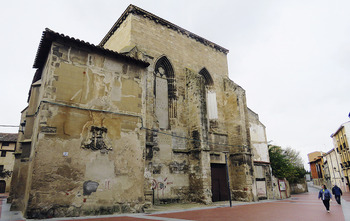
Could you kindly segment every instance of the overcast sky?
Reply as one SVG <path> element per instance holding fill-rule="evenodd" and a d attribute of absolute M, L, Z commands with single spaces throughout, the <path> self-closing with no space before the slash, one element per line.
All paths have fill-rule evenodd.
<path fill-rule="evenodd" d="M 18 125 L 20 120 L 20 112 L 25 108 L 30 85 L 35 71 L 32 67 L 42 33 L 46 27 L 69 36 L 97 45 L 130 3 L 138 6 L 177 25 L 230 50 L 228 57 L 230 78 L 246 90 L 248 107 L 259 114 L 260 120 L 266 127 L 267 139 L 274 144 L 295 149 L 300 152 L 307 166 L 307 153 L 319 150 L 326 152 L 334 147 L 330 135 L 336 131 L 342 123 L 349 121 L 348 115 L 350 111 L 350 1 L 346 0 L 339 1 L 277 0 L 256 0 L 252 1 L 232 0 L 225 1 L 187 0 L 166 1 L 146 0 L 135 1 L 113 0 L 80 0 L 40 1 L 32 0 L 14 1 L 2 1 L 0 17 L 1 30 L 0 73 L 0 125 Z M 0 132 L 17 132 L 16 128 L 0 127 Z"/>

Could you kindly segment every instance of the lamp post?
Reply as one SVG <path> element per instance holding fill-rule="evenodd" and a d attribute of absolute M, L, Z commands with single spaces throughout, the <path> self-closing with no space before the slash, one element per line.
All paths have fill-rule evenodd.
<path fill-rule="evenodd" d="M 228 168 L 227 155 L 228 151 L 223 151 L 223 152 L 225 155 L 226 172 L 227 182 L 227 186 L 228 190 L 229 198 L 230 207 L 232 207 L 232 201 L 231 197 L 230 182 Z"/>

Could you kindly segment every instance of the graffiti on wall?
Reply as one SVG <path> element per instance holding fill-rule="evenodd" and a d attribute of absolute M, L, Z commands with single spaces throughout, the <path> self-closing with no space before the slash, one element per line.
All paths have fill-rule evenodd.
<path fill-rule="evenodd" d="M 173 182 L 168 181 L 168 180 L 167 176 L 165 179 L 160 181 L 155 179 L 152 180 L 152 183 L 151 187 L 155 192 L 155 194 L 158 200 L 159 200 L 159 197 L 164 197 L 164 193 L 166 190 L 166 189 L 168 186 L 173 184 Z M 162 196 L 159 196 L 160 195 Z"/>
<path fill-rule="evenodd" d="M 104 186 L 106 190 L 110 190 L 112 186 L 111 183 L 112 182 L 108 179 L 106 179 L 104 185 Z"/>

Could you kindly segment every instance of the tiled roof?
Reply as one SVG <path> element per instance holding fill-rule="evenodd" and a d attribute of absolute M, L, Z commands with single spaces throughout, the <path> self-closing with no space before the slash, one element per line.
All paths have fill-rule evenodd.
<path fill-rule="evenodd" d="M 63 43 L 73 44 L 79 47 L 102 54 L 107 55 L 128 61 L 133 62 L 145 67 L 149 66 L 149 63 L 141 60 L 124 55 L 118 53 L 114 51 L 106 49 L 102 47 L 91 44 L 82 40 L 77 39 L 58 33 L 46 28 L 42 35 L 42 36 L 36 56 L 33 66 L 33 68 L 40 68 L 45 64 L 52 42 L 56 41 Z"/>
<path fill-rule="evenodd" d="M 178 26 L 149 12 L 146 11 L 138 7 L 133 5 L 129 5 L 129 6 L 124 12 L 121 16 L 102 40 L 100 44 L 98 45 L 103 46 L 119 27 L 127 17 L 130 14 L 134 14 L 149 18 L 149 19 L 154 21 L 170 29 L 172 29 L 183 34 L 184 35 L 188 36 L 188 37 L 200 42 L 205 45 L 216 49 L 217 50 L 226 54 L 230 51 L 229 50 L 222 47 L 197 35 Z"/>
<path fill-rule="evenodd" d="M 19 133 L 0 133 L 0 142 L 17 142 L 18 134 Z"/>

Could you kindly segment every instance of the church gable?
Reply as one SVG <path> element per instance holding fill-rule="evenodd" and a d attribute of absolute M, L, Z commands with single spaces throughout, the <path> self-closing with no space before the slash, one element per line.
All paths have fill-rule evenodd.
<path fill-rule="evenodd" d="M 122 24 L 130 14 L 138 15 L 149 19 L 155 22 L 156 23 L 180 33 L 199 42 L 200 42 L 205 45 L 216 49 L 217 50 L 226 54 L 230 51 L 218 45 L 199 36 L 176 25 L 151 13 L 144 10 L 138 7 L 133 5 L 128 5 L 130 6 L 126 9 L 122 15 L 113 26 L 110 30 L 105 36 L 100 43 L 99 46 L 103 47 L 110 38 L 115 32 Z"/>

